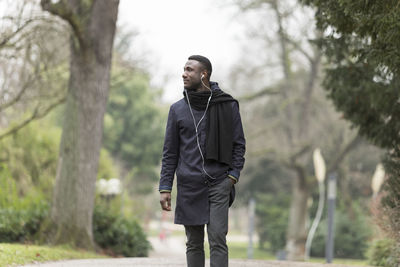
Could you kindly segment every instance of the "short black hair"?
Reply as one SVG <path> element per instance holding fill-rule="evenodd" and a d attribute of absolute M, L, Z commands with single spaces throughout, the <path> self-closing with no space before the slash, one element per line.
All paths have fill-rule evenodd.
<path fill-rule="evenodd" d="M 203 56 L 199 55 L 193 55 L 189 57 L 188 60 L 195 60 L 201 63 L 207 71 L 208 75 L 208 79 L 209 78 L 211 77 L 212 69 L 212 65 L 209 59 Z"/>

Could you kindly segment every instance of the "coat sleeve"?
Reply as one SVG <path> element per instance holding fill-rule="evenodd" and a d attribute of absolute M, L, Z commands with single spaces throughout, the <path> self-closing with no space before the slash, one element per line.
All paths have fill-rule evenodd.
<path fill-rule="evenodd" d="M 239 107 L 237 103 L 233 102 L 233 140 L 232 163 L 232 168 L 228 171 L 228 175 L 232 178 L 238 182 L 240 174 L 240 172 L 243 168 L 245 160 L 244 156 L 245 154 L 245 140 L 242 123 L 241 118 L 239 111 Z"/>
<path fill-rule="evenodd" d="M 162 158 L 161 175 L 160 173 L 159 192 L 171 192 L 175 173 L 177 167 L 179 156 L 179 131 L 177 122 L 176 117 L 173 106 L 171 106 L 168 117 L 165 135 Z"/>

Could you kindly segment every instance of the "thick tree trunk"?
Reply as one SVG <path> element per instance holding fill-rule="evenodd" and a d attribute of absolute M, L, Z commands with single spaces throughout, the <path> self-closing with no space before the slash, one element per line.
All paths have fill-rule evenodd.
<path fill-rule="evenodd" d="M 53 8 L 51 3 L 42 0 L 42 6 L 47 10 L 67 20 L 71 25 L 74 32 L 71 38 L 70 76 L 61 144 L 60 145 L 59 160 L 51 212 L 51 222 L 47 227 L 48 241 L 55 244 L 66 243 L 87 248 L 92 248 L 94 244 L 92 230 L 92 216 L 94 205 L 96 176 L 97 176 L 99 153 L 102 141 L 103 121 L 108 96 L 112 50 L 118 10 L 119 0 L 106 0 L 88 1 L 74 1 L 61 1 L 60 6 Z M 71 14 L 71 18 L 65 17 Z"/>
<path fill-rule="evenodd" d="M 307 236 L 306 225 L 308 214 L 307 200 L 309 196 L 305 170 L 299 166 L 292 166 L 296 171 L 296 177 L 292 184 L 292 195 L 287 233 L 286 249 L 287 253 L 287 258 L 290 260 L 303 260 L 305 253 L 305 244 Z M 275 0 L 270 2 L 277 18 L 279 40 L 281 49 L 281 63 L 286 83 L 286 86 L 282 92 L 285 97 L 289 99 L 290 92 L 295 86 L 292 75 L 290 60 L 290 52 L 288 48 L 288 38 L 284 29 L 282 18 L 283 17 L 279 10 L 279 0 Z M 286 130 L 288 144 L 289 144 L 293 147 L 295 146 L 294 142 L 301 140 L 301 137 L 293 126 L 297 123 L 294 120 L 292 108 L 289 104 L 285 110 L 287 121 L 294 123 L 289 123 Z"/>
<path fill-rule="evenodd" d="M 308 188 L 305 177 L 303 174 L 298 173 L 293 181 L 292 192 L 292 196 L 289 217 L 289 221 L 286 246 L 287 256 L 288 260 L 304 260 L 305 250 L 305 245 L 307 237 L 307 232 L 306 225 L 308 217 L 308 209 L 307 202 L 309 197 L 309 193 Z"/>
<path fill-rule="evenodd" d="M 304 259 L 305 251 L 305 244 L 307 236 L 306 227 L 306 223 L 308 215 L 308 209 L 307 205 L 308 195 L 308 186 L 305 177 L 306 177 L 305 170 L 299 166 L 290 166 L 296 170 L 296 177 L 292 184 L 292 195 L 287 233 L 286 249 L 287 253 L 287 258 L 290 260 L 300 260 Z M 278 27 L 278 34 L 281 50 L 281 63 L 285 79 L 286 86 L 283 87 L 282 93 L 285 98 L 289 98 L 290 92 L 296 86 L 293 81 L 290 60 L 290 52 L 288 48 L 288 38 L 284 29 L 283 22 L 283 16 L 279 9 L 279 0 L 275 0 L 270 2 L 276 16 Z M 286 119 L 289 122 L 286 128 L 287 141 L 291 147 L 295 147 L 295 143 L 301 138 L 295 128 L 295 123 L 292 108 L 289 104 L 285 110 Z"/>

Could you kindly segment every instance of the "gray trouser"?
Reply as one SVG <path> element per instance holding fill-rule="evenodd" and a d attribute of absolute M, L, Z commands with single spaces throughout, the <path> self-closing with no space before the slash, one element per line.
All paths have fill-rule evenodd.
<path fill-rule="evenodd" d="M 228 177 L 225 180 L 218 184 L 210 187 L 209 192 L 210 218 L 207 227 L 208 239 L 210 247 L 210 267 L 228 267 L 228 248 L 226 242 L 226 237 L 228 230 L 228 215 L 230 191 L 232 188 L 232 183 Z M 186 236 L 187 236 L 186 250 L 187 266 L 190 267 L 205 267 L 204 242 L 204 225 L 199 225 L 191 226 L 185 225 Z"/>

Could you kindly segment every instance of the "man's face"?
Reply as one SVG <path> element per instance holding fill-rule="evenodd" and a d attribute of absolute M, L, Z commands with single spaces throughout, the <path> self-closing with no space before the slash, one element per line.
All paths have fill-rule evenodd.
<path fill-rule="evenodd" d="M 184 67 L 184 71 L 182 75 L 185 90 L 196 90 L 201 87 L 201 72 L 203 69 L 203 67 L 200 62 L 199 62 L 195 60 L 188 60 L 185 65 Z"/>

